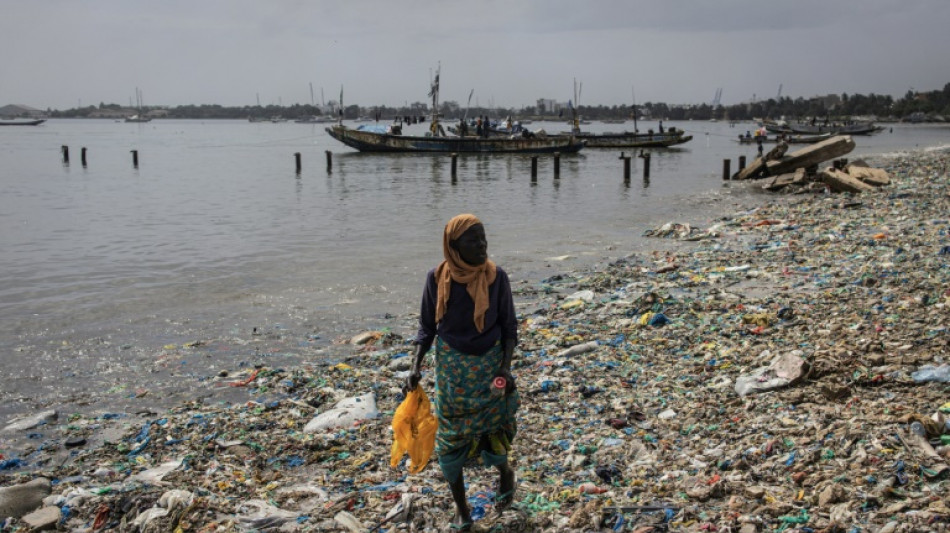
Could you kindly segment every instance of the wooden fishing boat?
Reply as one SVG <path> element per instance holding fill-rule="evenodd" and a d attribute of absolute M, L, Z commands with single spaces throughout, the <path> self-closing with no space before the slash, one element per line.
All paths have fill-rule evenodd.
<path fill-rule="evenodd" d="M 20 119 L 15 118 L 11 119 L 0 119 L 0 126 L 33 126 L 38 125 L 43 123 L 47 119 Z"/>
<path fill-rule="evenodd" d="M 662 148 L 682 144 L 692 140 L 693 136 L 684 134 L 680 129 L 672 132 L 656 133 L 638 133 L 632 132 L 610 133 L 595 133 L 583 132 L 573 134 L 576 138 L 585 141 L 587 147 L 596 148 Z"/>
<path fill-rule="evenodd" d="M 362 152 L 422 152 L 479 153 L 507 153 L 576 152 L 584 147 L 584 142 L 572 136 L 515 135 L 504 137 L 486 137 L 452 136 L 446 135 L 443 127 L 439 124 L 438 103 L 440 69 L 438 68 L 429 94 L 432 98 L 433 115 L 427 135 L 402 135 L 401 127 L 386 128 L 375 125 L 362 125 L 356 128 L 345 127 L 341 122 L 325 129 L 332 138 Z"/>
<path fill-rule="evenodd" d="M 870 122 L 866 122 L 843 124 L 832 123 L 832 124 L 814 122 L 809 124 L 801 123 L 790 124 L 786 123 L 765 122 L 764 126 L 770 133 L 785 134 L 814 135 L 828 134 L 833 135 L 869 135 L 883 130 L 883 127 L 877 126 Z"/>
<path fill-rule="evenodd" d="M 584 142 L 572 136 L 539 136 L 483 137 L 435 135 L 421 136 L 379 131 L 374 128 L 352 128 L 338 124 L 326 129 L 327 133 L 335 139 L 362 152 L 433 152 L 478 153 L 560 152 L 565 153 L 576 152 L 584 147 Z"/>
<path fill-rule="evenodd" d="M 571 132 L 564 132 L 561 136 L 569 136 L 585 141 L 586 147 L 595 148 L 664 148 L 689 142 L 694 137 L 686 135 L 684 131 L 673 128 L 664 129 L 660 120 L 660 133 L 655 132 L 651 129 L 645 133 L 639 132 L 637 128 L 636 113 L 636 106 L 634 102 L 634 131 L 594 133 L 581 131 L 580 125 L 584 123 L 577 114 L 577 106 L 571 105 L 572 119 L 569 123 L 573 125 Z M 575 79 L 574 88 L 574 101 L 579 103 L 580 91 Z"/>
<path fill-rule="evenodd" d="M 788 144 L 811 144 L 823 141 L 831 137 L 830 133 L 816 135 L 800 135 L 780 134 L 772 136 L 765 135 L 747 136 L 739 135 L 738 142 L 744 144 L 772 143 L 785 142 Z"/>

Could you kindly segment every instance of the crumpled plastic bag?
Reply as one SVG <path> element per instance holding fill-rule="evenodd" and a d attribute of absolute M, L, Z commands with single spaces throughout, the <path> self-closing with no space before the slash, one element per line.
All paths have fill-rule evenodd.
<path fill-rule="evenodd" d="M 410 459 L 409 472 L 414 474 L 419 472 L 427 465 L 433 452 L 435 444 L 435 438 L 438 422 L 431 410 L 431 403 L 421 386 L 417 386 L 414 390 L 410 391 L 396 410 L 392 420 L 393 438 L 393 444 L 391 450 L 391 467 L 395 468 L 404 454 L 408 453 Z"/>

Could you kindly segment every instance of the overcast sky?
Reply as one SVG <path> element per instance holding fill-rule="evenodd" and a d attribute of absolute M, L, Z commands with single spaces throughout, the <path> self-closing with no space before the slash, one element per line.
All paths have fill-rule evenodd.
<path fill-rule="evenodd" d="M 581 105 L 614 105 L 651 102 L 694 104 L 711 102 L 720 87 L 723 105 L 776 96 L 780 88 L 789 97 L 847 93 L 903 95 L 909 90 L 939 90 L 950 80 L 950 0 L 405 0 L 0 0 L 0 105 L 11 103 L 58 109 L 103 103 L 129 104 L 138 86 L 147 105 L 218 104 L 229 106 L 310 103 L 312 83 L 316 102 L 338 98 L 343 85 L 345 105 L 397 105 L 426 100 L 431 73 L 441 63 L 441 99 L 465 103 L 474 88 L 473 103 L 517 108 L 534 105 L 538 98 L 571 99 L 575 77 L 582 84 Z"/>

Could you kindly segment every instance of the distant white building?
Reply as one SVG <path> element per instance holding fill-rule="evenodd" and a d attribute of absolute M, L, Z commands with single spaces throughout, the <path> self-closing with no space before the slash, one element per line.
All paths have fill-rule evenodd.
<path fill-rule="evenodd" d="M 32 107 L 20 104 L 10 104 L 0 108 L 0 117 L 41 117 L 46 116 L 46 112 Z"/>
<path fill-rule="evenodd" d="M 556 100 L 552 99 L 538 99 L 536 106 L 539 114 L 552 114 L 557 113 L 561 109 L 561 105 Z"/>

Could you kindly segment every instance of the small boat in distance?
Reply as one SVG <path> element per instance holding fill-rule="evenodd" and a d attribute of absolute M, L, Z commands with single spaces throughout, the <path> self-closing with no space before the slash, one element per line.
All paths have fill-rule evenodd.
<path fill-rule="evenodd" d="M 831 137 L 831 132 L 818 135 L 802 135 L 780 134 L 771 136 L 763 135 L 746 136 L 742 135 L 738 135 L 738 142 L 742 144 L 772 143 L 785 142 L 789 144 L 811 144 L 823 141 Z"/>
<path fill-rule="evenodd" d="M 327 116 L 308 115 L 308 116 L 299 117 L 293 121 L 296 123 L 332 123 L 335 119 L 331 117 Z"/>
<path fill-rule="evenodd" d="M 151 117 L 148 117 L 142 114 L 143 99 L 141 90 L 136 86 L 136 107 L 139 112 L 131 116 L 125 118 L 124 121 L 128 123 L 146 123 L 151 121 Z"/>
<path fill-rule="evenodd" d="M 634 102 L 634 132 L 626 131 L 618 133 L 609 132 L 601 133 L 582 132 L 579 125 L 585 123 L 579 119 L 575 106 L 571 106 L 572 116 L 572 131 L 561 135 L 571 135 L 585 142 L 586 146 L 592 148 L 664 148 L 688 142 L 694 138 L 690 135 L 685 135 L 684 131 L 671 127 L 664 130 L 661 119 L 659 126 L 659 133 L 655 132 L 651 129 L 643 134 L 637 129 L 636 106 Z M 580 92 L 575 79 L 575 102 L 579 100 Z"/>
<path fill-rule="evenodd" d="M 0 121 L 0 126 L 35 126 L 44 123 L 47 119 L 39 119 L 17 118 L 2 118 Z"/>

